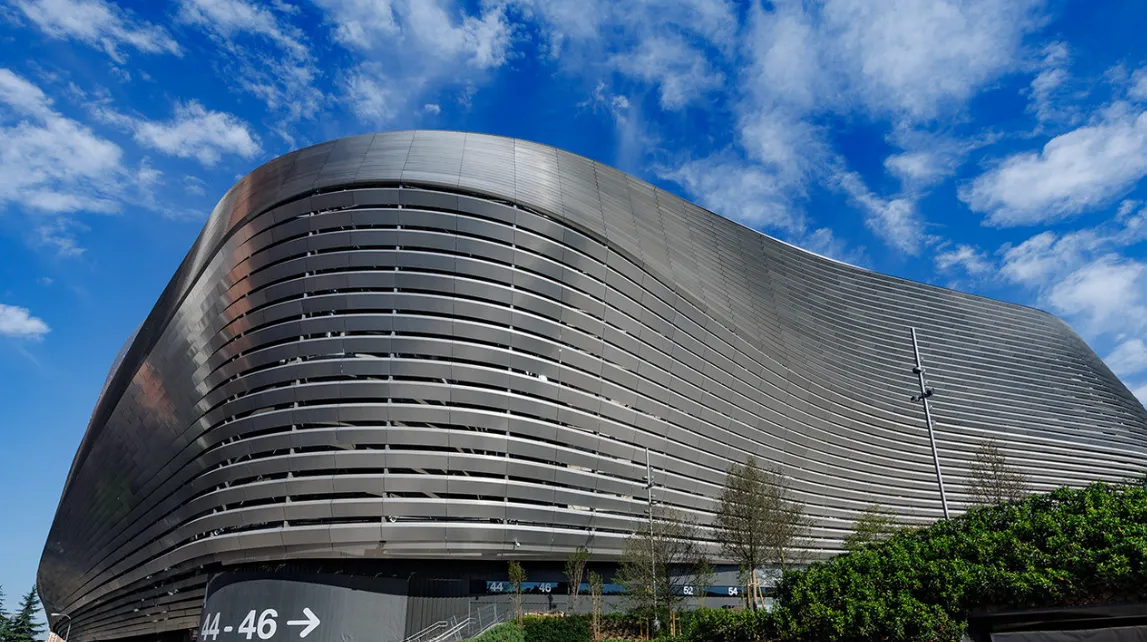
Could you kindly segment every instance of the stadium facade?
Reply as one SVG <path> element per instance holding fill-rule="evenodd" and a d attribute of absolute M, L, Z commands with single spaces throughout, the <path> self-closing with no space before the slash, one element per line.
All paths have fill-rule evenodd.
<path fill-rule="evenodd" d="M 239 181 L 223 198 L 153 310 L 116 360 L 71 468 L 40 565 L 39 584 L 48 612 L 66 612 L 76 641 L 169 636 L 199 628 L 208 581 L 239 570 L 255 577 L 339 575 L 343 582 L 392 583 L 380 593 L 471 596 L 505 578 L 506 559 L 524 560 L 533 578 L 560 577 L 560 562 L 579 545 L 607 565 L 646 518 L 646 451 L 657 482 L 656 501 L 709 521 L 728 465 L 751 455 L 782 468 L 814 520 L 813 555 L 831 555 L 864 507 L 878 502 L 909 522 L 926 523 L 942 516 L 930 443 L 919 404 L 910 329 L 916 327 L 931 386 L 937 445 L 951 507 L 964 507 L 972 452 L 992 437 L 1039 490 L 1137 474 L 1147 449 L 1147 411 L 1066 323 L 1045 312 L 886 276 L 815 255 L 760 234 L 609 167 L 540 144 L 476 134 L 410 131 L 358 136 L 313 146 L 273 160 Z M 283 611 L 279 619 L 278 630 L 301 632 L 308 618 Z"/>

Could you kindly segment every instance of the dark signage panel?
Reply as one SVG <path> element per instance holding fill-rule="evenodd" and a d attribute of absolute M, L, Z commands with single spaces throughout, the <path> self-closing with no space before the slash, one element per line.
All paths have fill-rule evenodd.
<path fill-rule="evenodd" d="M 289 579 L 235 579 L 228 581 L 225 577 L 223 581 L 213 581 L 205 601 L 198 633 L 198 642 L 401 642 L 405 636 L 406 594 L 379 592 L 324 583 Z"/>
<path fill-rule="evenodd" d="M 737 586 L 704 586 L 683 585 L 673 587 L 675 593 L 689 597 L 738 597 L 744 594 L 745 588 Z M 522 594 L 554 594 L 565 595 L 569 593 L 569 584 L 565 582 L 523 582 L 521 586 Z M 514 593 L 514 587 L 510 582 L 502 580 L 487 580 L 472 583 L 472 591 L 476 593 L 499 594 Z M 624 593 L 624 588 L 619 584 L 606 583 L 602 587 L 604 595 L 619 595 Z M 582 582 L 579 586 L 578 594 L 588 595 L 590 591 L 590 584 Z M 776 592 L 770 586 L 763 591 L 767 596 Z"/>

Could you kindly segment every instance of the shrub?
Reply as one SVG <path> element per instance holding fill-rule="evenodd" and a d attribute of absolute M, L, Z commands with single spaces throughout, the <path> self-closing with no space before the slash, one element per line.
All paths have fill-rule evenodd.
<path fill-rule="evenodd" d="M 779 590 L 776 620 L 782 639 L 794 641 L 888 640 L 959 641 L 969 612 L 1058 606 L 1138 599 L 1147 593 L 1147 488 L 1098 484 L 1081 489 L 1064 489 L 1015 501 L 975 508 L 960 516 L 917 531 L 901 532 L 888 539 L 814 565 L 804 571 L 785 574 Z"/>
<path fill-rule="evenodd" d="M 519 620 L 524 634 L 524 642 L 590 642 L 592 638 L 590 623 L 586 617 L 578 615 L 576 616 L 525 616 Z"/>
<path fill-rule="evenodd" d="M 601 636 L 606 639 L 644 639 L 643 631 L 646 624 L 645 620 L 628 613 L 617 612 L 602 614 L 599 626 Z"/>
<path fill-rule="evenodd" d="M 772 613 L 765 611 L 710 609 L 704 608 L 691 613 L 684 625 L 685 637 L 689 642 L 763 642 L 777 638 L 776 618 Z"/>
<path fill-rule="evenodd" d="M 524 642 L 523 629 L 514 622 L 504 622 L 493 627 L 481 635 L 471 639 L 470 642 Z"/>

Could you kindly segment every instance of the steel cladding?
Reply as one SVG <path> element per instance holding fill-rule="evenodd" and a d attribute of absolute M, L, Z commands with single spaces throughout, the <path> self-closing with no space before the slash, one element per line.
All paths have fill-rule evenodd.
<path fill-rule="evenodd" d="M 482 135 L 419 130 L 352 137 L 303 149 L 267 163 L 237 183 L 218 204 L 200 237 L 110 375 L 69 475 L 40 566 L 40 585 L 48 610 L 70 613 L 76 640 L 103 639 L 197 627 L 207 571 L 240 562 L 345 557 L 558 559 L 587 542 L 596 557 L 611 558 L 645 514 L 645 447 L 651 451 L 658 501 L 709 519 L 727 466 L 751 454 L 785 469 L 815 520 L 816 555 L 833 553 L 859 511 L 875 501 L 920 524 L 941 516 L 922 408 L 908 400 L 916 385 L 909 328 L 917 327 L 931 385 L 940 455 L 951 505 L 964 506 L 969 459 L 983 438 L 994 437 L 1039 489 L 1132 475 L 1143 463 L 1147 412 L 1079 337 L 1058 319 L 1044 312 L 881 275 L 811 254 L 750 230 L 616 170 L 543 145 Z"/>

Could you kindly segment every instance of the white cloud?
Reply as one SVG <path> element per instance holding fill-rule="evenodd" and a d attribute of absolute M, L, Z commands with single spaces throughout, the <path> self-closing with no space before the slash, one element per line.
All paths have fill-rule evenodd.
<path fill-rule="evenodd" d="M 1069 79 L 1067 68 L 1069 60 L 1068 46 L 1062 42 L 1053 42 L 1045 47 L 1040 71 L 1030 84 L 1030 102 L 1027 109 L 1036 115 L 1037 120 L 1042 123 L 1062 119 L 1071 115 L 1069 111 L 1056 104 L 1057 93 Z"/>
<path fill-rule="evenodd" d="M 198 196 L 204 196 L 206 193 L 205 185 L 204 181 L 194 176 L 188 175 L 183 177 L 183 183 L 184 189 L 187 193 Z"/>
<path fill-rule="evenodd" d="M 400 109 L 405 103 L 405 97 L 402 92 L 384 77 L 385 72 L 382 66 L 368 63 L 360 66 L 359 70 L 349 76 L 346 83 L 346 100 L 351 103 L 352 108 L 358 117 L 364 120 L 382 123 L 394 120 Z"/>
<path fill-rule="evenodd" d="M 903 182 L 912 182 L 926 184 L 932 184 L 950 173 L 950 167 L 936 153 L 925 150 L 899 153 L 890 156 L 885 159 L 884 165 L 889 172 L 896 176 Z"/>
<path fill-rule="evenodd" d="M 971 152 L 996 142 L 1002 137 L 998 132 L 982 131 L 978 135 L 961 137 L 935 128 L 900 123 L 886 139 L 890 144 L 903 150 L 887 157 L 884 162 L 885 169 L 899 180 L 904 194 L 920 196 L 929 188 L 955 174 L 965 161 Z"/>
<path fill-rule="evenodd" d="M 334 24 L 336 39 L 343 44 L 360 49 L 369 49 L 374 41 L 381 37 L 396 37 L 402 32 L 391 0 L 318 0 L 332 14 L 331 19 Z"/>
<path fill-rule="evenodd" d="M 243 33 L 257 34 L 268 38 L 293 56 L 302 58 L 309 55 L 307 48 L 300 40 L 301 34 L 297 29 L 281 23 L 273 12 L 263 7 L 240 0 L 181 0 L 179 7 L 179 16 L 182 21 L 198 26 L 228 39 Z"/>
<path fill-rule="evenodd" d="M 72 38 L 103 50 L 116 61 L 122 63 L 125 59 L 119 49 L 125 45 L 144 53 L 167 53 L 180 55 L 181 51 L 178 45 L 164 29 L 144 21 L 135 20 L 130 14 L 116 5 L 102 0 L 16 0 L 16 6 L 48 36 L 63 39 Z"/>
<path fill-rule="evenodd" d="M 1005 280 L 1024 286 L 1040 288 L 1047 286 L 1090 261 L 1147 240 L 1147 210 L 1132 214 L 1133 208 L 1121 207 L 1119 212 L 1113 220 L 1096 226 L 1059 234 L 1049 230 L 1034 235 L 1018 245 L 1002 247 L 999 252 L 1002 257 L 1000 274 Z"/>
<path fill-rule="evenodd" d="M 1050 231 L 1045 231 L 1030 238 L 1016 246 L 1002 249 L 1003 261 L 1000 272 L 1004 278 L 1012 282 L 1029 286 L 1038 287 L 1048 283 L 1052 276 L 1068 265 L 1076 265 L 1082 258 L 1074 244 L 1060 242 L 1056 234 Z"/>
<path fill-rule="evenodd" d="M 32 208 L 49 213 L 64 213 L 80 211 L 103 213 L 113 213 L 119 211 L 120 207 L 119 203 L 109 198 L 102 198 L 76 194 L 45 191 L 29 193 L 23 204 Z"/>
<path fill-rule="evenodd" d="M 698 198 L 699 204 L 717 213 L 757 229 L 770 229 L 791 232 L 801 232 L 804 228 L 803 216 L 792 205 L 785 188 L 773 173 L 743 161 L 730 153 L 686 162 L 675 168 L 659 168 L 655 170 L 661 178 L 676 182 Z"/>
<path fill-rule="evenodd" d="M 662 110 L 679 110 L 702 101 L 707 95 L 724 86 L 726 79 L 719 66 L 733 58 L 738 28 L 735 3 L 725 0 L 654 0 L 647 2 L 617 2 L 610 0 L 517 0 L 512 3 L 540 24 L 550 52 L 568 72 L 590 80 L 618 74 L 624 80 L 616 91 L 643 92 L 646 88 L 656 90 Z"/>
<path fill-rule="evenodd" d="M 1037 13 L 1043 3 L 1038 0 L 984 0 L 956 1 L 892 0 L 878 3 L 865 0 L 826 0 L 820 13 L 821 39 L 836 70 L 845 75 L 845 88 L 873 112 L 893 113 L 911 120 L 927 120 L 969 99 L 975 91 L 1014 66 L 1023 36 L 1042 25 Z"/>
<path fill-rule="evenodd" d="M 315 0 L 326 12 L 328 21 L 333 25 L 335 40 L 351 51 L 358 62 L 343 78 L 344 99 L 360 118 L 377 123 L 388 123 L 407 111 L 407 103 L 427 92 L 449 86 L 472 85 L 482 79 L 483 72 L 501 66 L 506 60 L 511 45 L 511 29 L 502 3 L 486 5 L 474 15 L 446 0 Z"/>
<path fill-rule="evenodd" d="M 29 217 L 25 228 L 31 245 L 49 250 L 62 257 L 76 257 L 84 252 L 77 239 L 77 232 L 88 228 L 70 215 L 78 213 L 113 213 L 121 211 L 125 202 L 173 217 L 174 209 L 160 202 L 153 188 L 162 181 L 162 174 L 145 159 L 135 168 L 125 167 L 123 150 L 116 144 L 97 135 L 88 127 L 57 112 L 50 99 L 39 87 L 9 70 L 0 68 L 0 166 L 0 207 L 23 210 Z M 135 123 L 130 118 L 97 109 L 97 114 L 119 123 Z M 202 135 L 214 135 L 207 130 Z"/>
<path fill-rule="evenodd" d="M 39 87 L 7 69 L 0 69 L 0 103 L 6 104 L 18 114 L 44 118 L 51 115 L 51 101 Z"/>
<path fill-rule="evenodd" d="M 1137 397 L 1139 401 L 1143 404 L 1147 404 L 1147 383 L 1143 383 L 1143 384 L 1132 390 L 1132 394 Z"/>
<path fill-rule="evenodd" d="M 87 231 L 88 229 L 85 225 L 64 216 L 56 216 L 48 219 L 40 219 L 32 227 L 31 244 L 36 247 L 45 248 L 60 257 L 71 258 L 81 256 L 86 250 L 80 246 L 76 236 L 77 231 Z"/>
<path fill-rule="evenodd" d="M 795 241 L 795 245 L 819 255 L 856 266 L 863 266 L 868 262 L 863 247 L 855 248 L 851 247 L 844 240 L 837 238 L 830 228 L 820 228 Z"/>
<path fill-rule="evenodd" d="M 258 139 L 250 130 L 246 123 L 234 115 L 205 109 L 200 103 L 192 101 L 176 105 L 174 119 L 164 122 L 136 118 L 106 110 L 97 112 L 100 118 L 130 130 L 139 144 L 173 156 L 196 159 L 201 163 L 208 166 L 216 164 L 225 154 L 233 154 L 245 158 L 251 158 L 262 152 Z"/>
<path fill-rule="evenodd" d="M 578 104 L 579 109 L 588 107 L 595 113 L 606 113 L 612 121 L 615 131 L 615 155 L 614 164 L 621 169 L 637 173 L 646 169 L 640 162 L 652 151 L 656 149 L 659 142 L 640 112 L 625 95 L 610 93 L 605 82 L 601 81 L 594 89 L 589 99 Z"/>
<path fill-rule="evenodd" d="M 958 268 L 971 277 L 981 277 L 990 273 L 994 268 L 992 261 L 981 251 L 966 244 L 958 244 L 955 248 L 936 254 L 933 261 L 940 272 L 950 272 Z"/>
<path fill-rule="evenodd" d="M 1134 338 L 1125 341 L 1116 347 L 1104 360 L 1114 373 L 1123 378 L 1137 374 L 1147 370 L 1147 344 L 1142 339 Z"/>
<path fill-rule="evenodd" d="M 671 36 L 654 36 L 641 41 L 634 50 L 616 55 L 612 63 L 617 70 L 629 76 L 658 87 L 660 108 L 667 110 L 679 110 L 712 91 L 721 88 L 725 82 L 724 74 L 712 66 L 704 52 L 688 44 L 683 38 Z"/>
<path fill-rule="evenodd" d="M 1041 0 L 1006 2 L 986 0 L 924 2 L 917 0 L 870 2 L 866 0 L 827 0 L 821 3 L 780 0 L 769 5 L 752 3 L 741 40 L 744 63 L 730 82 L 740 94 L 731 103 L 737 122 L 736 144 L 752 165 L 741 172 L 753 176 L 757 185 L 767 185 L 770 202 L 788 205 L 802 197 L 812 181 L 843 191 L 864 214 L 867 226 L 893 248 L 913 255 L 937 239 L 923 232 L 927 225 L 916 204 L 927 188 L 955 172 L 970 151 L 991 141 L 991 136 L 965 141 L 933 131 L 941 120 L 960 113 L 969 97 L 1004 74 L 1021 67 L 1021 47 L 1024 37 L 1041 26 Z M 856 113 L 891 121 L 894 133 L 888 139 L 903 150 L 889 156 L 885 167 L 902 181 L 902 191 L 893 195 L 878 194 L 832 150 L 828 132 L 820 127 L 826 116 Z M 722 157 L 708 165 L 722 167 Z M 694 186 L 716 183 L 693 180 Z"/>
<path fill-rule="evenodd" d="M 1113 255 L 1105 255 L 1077 269 L 1048 290 L 1044 299 L 1056 312 L 1082 320 L 1086 332 L 1093 334 L 1108 332 L 1141 330 L 1147 323 L 1147 264 Z"/>
<path fill-rule="evenodd" d="M 1147 102 L 1147 66 L 1137 70 L 1132 74 L 1130 86 L 1128 90 L 1128 97 L 1133 100 Z"/>
<path fill-rule="evenodd" d="M 293 138 L 288 131 L 289 126 L 300 119 L 314 117 L 327 99 L 314 84 L 321 74 L 315 63 L 303 31 L 262 4 L 238 0 L 180 0 L 178 16 L 181 22 L 196 26 L 204 31 L 227 52 L 228 65 L 220 71 L 239 87 L 263 101 L 269 109 L 284 115 L 286 121 L 279 125 L 277 133 L 292 144 Z M 287 9 L 288 5 L 272 4 L 281 13 L 290 15 L 298 12 Z M 275 48 L 268 51 L 267 42 Z"/>
<path fill-rule="evenodd" d="M 917 255 L 925 245 L 932 244 L 935 240 L 923 232 L 924 223 L 912 200 L 904 198 L 884 199 L 875 195 L 866 187 L 858 174 L 854 172 L 839 172 L 832 178 L 832 184 L 848 195 L 850 199 L 866 213 L 865 224 L 889 245 L 906 254 Z"/>
<path fill-rule="evenodd" d="M 822 110 L 845 111 L 856 105 L 874 114 L 894 117 L 897 121 L 924 122 L 960 106 L 981 87 L 1018 65 L 1018 55 L 1023 36 L 1039 27 L 1039 0 L 1000 2 L 993 0 L 949 1 L 892 0 L 880 3 L 863 0 L 829 0 L 818 4 L 783 1 L 773 3 L 772 11 L 753 5 L 746 44 L 753 63 L 748 74 L 752 89 L 772 103 L 782 102 L 811 111 Z"/>
<path fill-rule="evenodd" d="M 51 330 L 49 326 L 39 318 L 32 316 L 27 308 L 4 304 L 0 304 L 0 335 L 17 338 L 34 339 L 40 339 Z"/>
<path fill-rule="evenodd" d="M 0 102 L 8 108 L 0 111 L 0 173 L 4 178 L 0 183 L 0 203 L 13 203 L 31 209 L 49 213 L 84 211 L 104 212 L 116 210 L 117 179 L 121 170 L 122 150 L 115 144 L 98 136 L 85 126 L 56 112 L 47 97 L 40 88 L 7 69 L 0 69 Z"/>
<path fill-rule="evenodd" d="M 1034 224 L 1053 221 L 1103 206 L 1117 198 L 1147 173 L 1147 112 L 1136 110 L 1126 103 L 1117 102 L 1101 111 L 1092 123 L 1056 137 L 1047 143 L 1040 152 L 1024 152 L 1006 158 L 995 168 L 978 177 L 970 186 L 961 190 L 960 197 L 975 211 L 985 213 L 991 223 L 1002 226 Z"/>
<path fill-rule="evenodd" d="M 1059 234 L 1049 230 L 1032 236 L 1018 245 L 1005 245 L 996 253 L 1000 258 L 998 273 L 1001 280 L 1035 290 L 1038 304 L 1066 317 L 1093 338 L 1109 334 L 1123 340 L 1122 333 L 1141 331 L 1147 324 L 1147 266 L 1139 259 L 1127 259 L 1128 249 L 1147 240 L 1147 211 L 1135 212 L 1132 207 L 1123 207 L 1111 220 L 1096 226 Z"/>
<path fill-rule="evenodd" d="M 441 114 L 441 108 L 439 104 L 433 103 L 428 103 L 423 106 L 423 111 L 428 114 L 435 116 Z"/>

